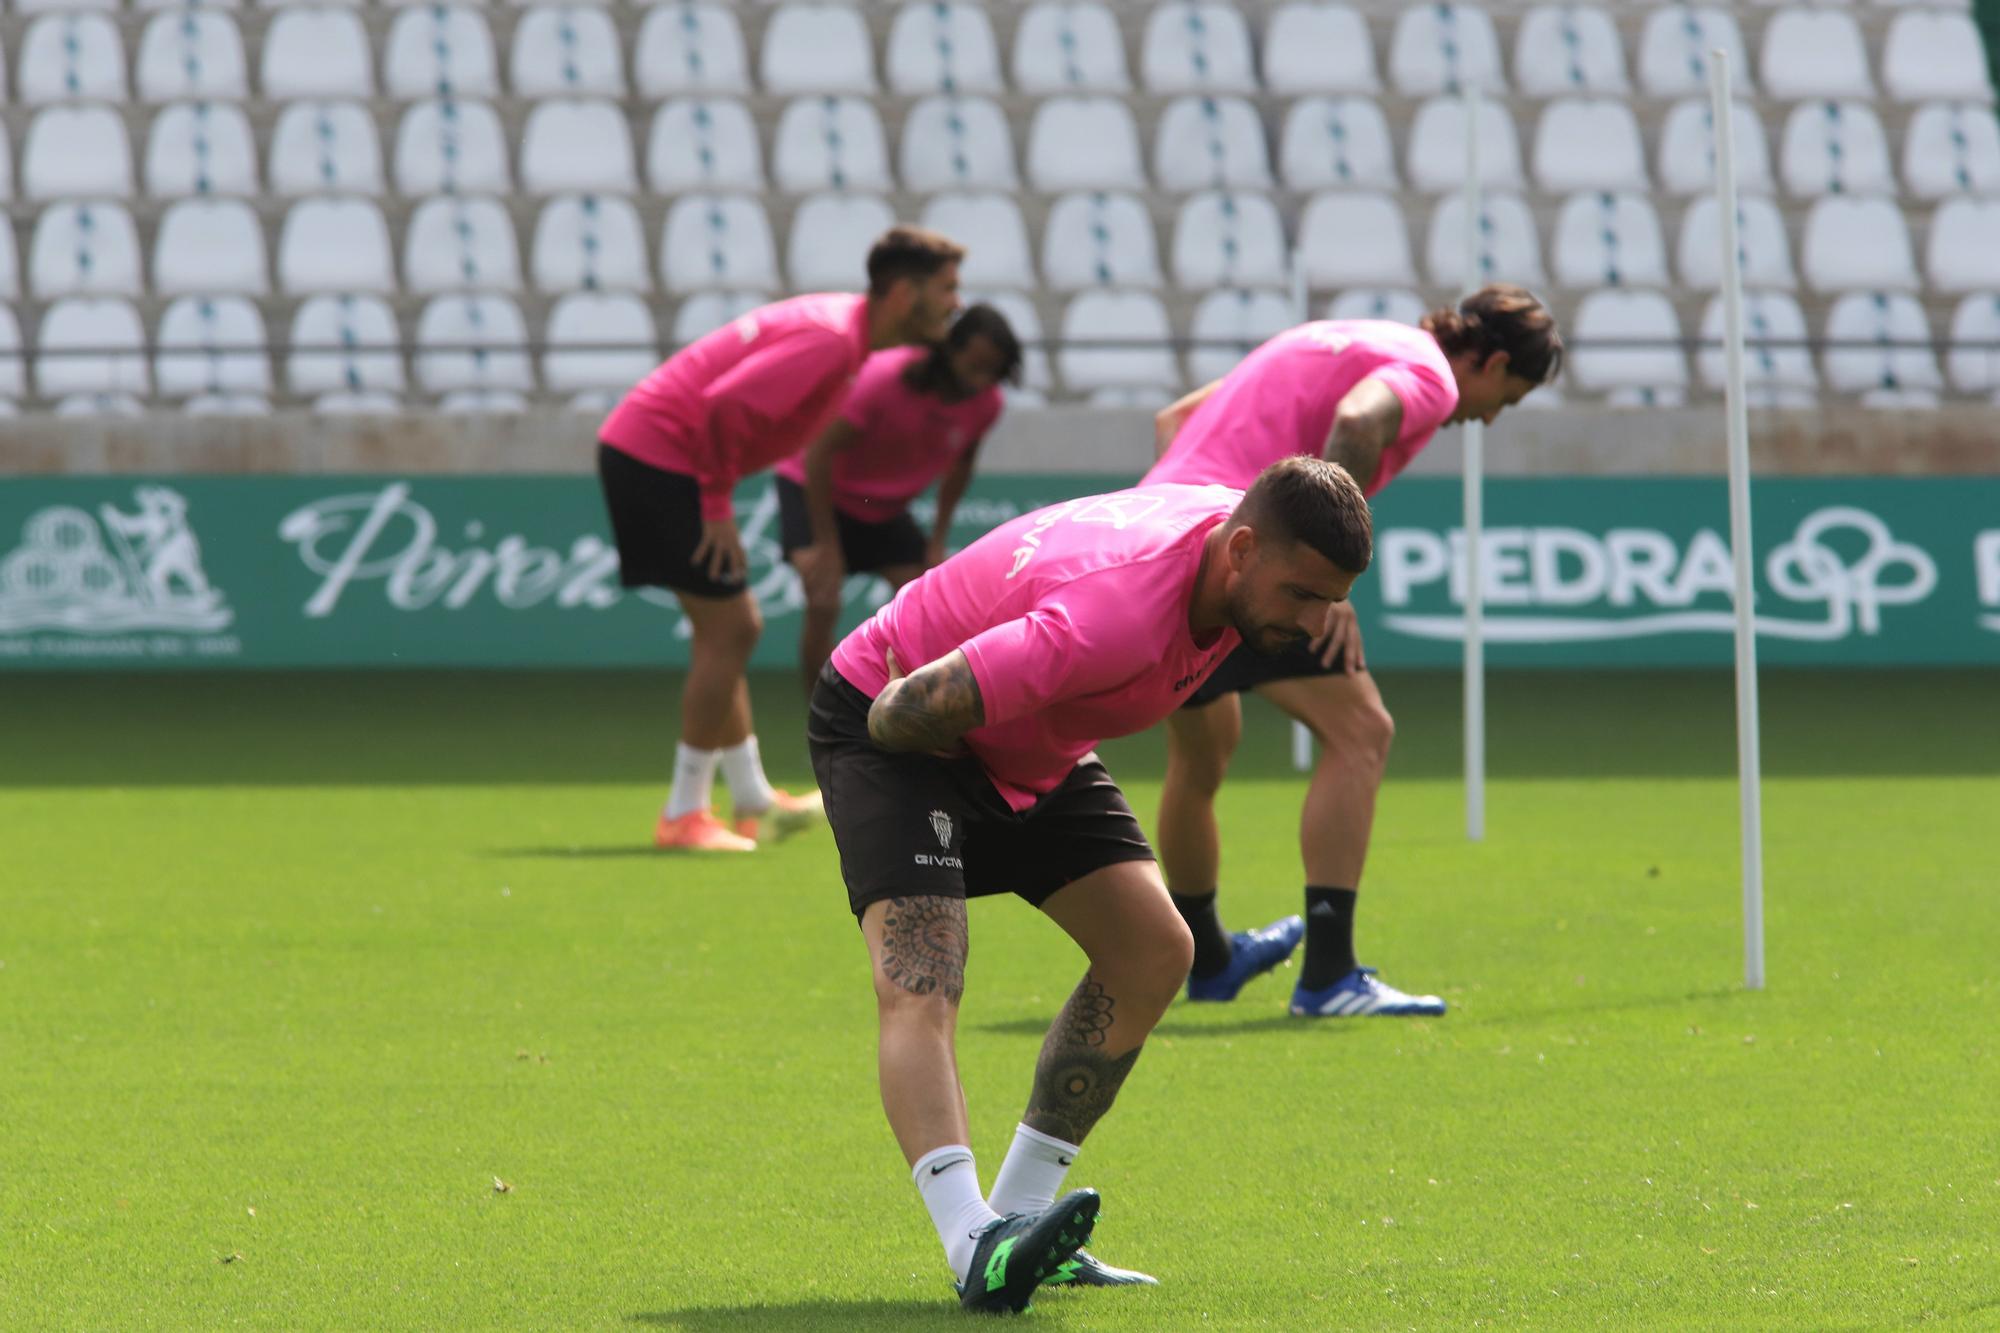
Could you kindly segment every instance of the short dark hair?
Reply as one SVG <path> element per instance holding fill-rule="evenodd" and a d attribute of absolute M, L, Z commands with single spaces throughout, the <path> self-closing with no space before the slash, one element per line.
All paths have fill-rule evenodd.
<path fill-rule="evenodd" d="M 948 264 L 962 261 L 966 253 L 964 248 L 941 233 L 913 226 L 899 224 L 889 229 L 874 242 L 867 259 L 869 294 L 874 297 L 884 296 L 896 281 L 906 278 L 921 280 L 931 277 Z"/>
<path fill-rule="evenodd" d="M 1345 468 L 1315 456 L 1293 455 L 1272 464 L 1259 474 L 1230 519 L 1230 527 L 1247 526 L 1260 535 L 1282 543 L 1303 541 L 1338 568 L 1356 576 L 1366 571 L 1372 558 L 1372 518 L 1362 490 Z"/>
<path fill-rule="evenodd" d="M 1019 385 L 1023 369 L 1023 349 L 1017 336 L 1004 315 L 992 305 L 977 303 L 966 308 L 956 317 L 942 345 L 946 351 L 956 351 L 964 348 L 975 338 L 984 338 L 1000 353 L 1002 362 L 998 377 L 1004 382 Z"/>
<path fill-rule="evenodd" d="M 1547 384 L 1559 374 L 1566 353 L 1553 316 L 1534 294 L 1517 285 L 1495 282 L 1464 298 L 1455 309 L 1444 307 L 1425 315 L 1420 326 L 1431 333 L 1448 358 L 1469 351 L 1482 363 L 1496 352 L 1509 354 L 1508 372 L 1535 385 Z"/>

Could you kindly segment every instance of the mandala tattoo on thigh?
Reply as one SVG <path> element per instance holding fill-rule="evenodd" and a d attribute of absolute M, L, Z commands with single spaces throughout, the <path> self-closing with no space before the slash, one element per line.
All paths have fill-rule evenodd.
<path fill-rule="evenodd" d="M 884 975 L 902 989 L 916 995 L 941 994 L 954 1005 L 962 999 L 964 983 L 964 968 L 969 946 L 965 900 L 941 896 L 913 896 L 889 900 L 883 919 L 881 966 Z"/>
<path fill-rule="evenodd" d="M 1055 1022 L 1041 1052 L 1024 1122 L 1033 1129 L 1078 1144 L 1110 1106 L 1139 1055 L 1139 1047 L 1115 1058 L 1102 1053 L 1114 1018 L 1115 1000 L 1088 972 Z"/>

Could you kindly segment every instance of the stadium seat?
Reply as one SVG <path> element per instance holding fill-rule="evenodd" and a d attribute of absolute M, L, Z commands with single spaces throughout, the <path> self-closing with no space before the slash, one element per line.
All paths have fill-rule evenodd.
<path fill-rule="evenodd" d="M 1172 335 L 1166 312 L 1158 298 L 1149 292 L 1098 290 L 1084 292 L 1071 299 L 1063 314 L 1058 358 L 1062 379 L 1072 392 L 1087 393 L 1104 388 L 1173 388 L 1181 382 L 1169 345 Z M 1127 341 L 1134 346 L 1088 347 L 1078 343 Z"/>
<path fill-rule="evenodd" d="M 396 396 L 381 392 L 335 392 L 321 395 L 312 402 L 311 409 L 314 414 L 325 416 L 388 416 L 400 413 L 404 408 Z"/>
<path fill-rule="evenodd" d="M 1327 189 L 1380 188 L 1394 190 L 1400 183 L 1388 123 L 1377 99 L 1357 96 L 1334 97 L 1310 96 L 1297 99 L 1286 112 L 1279 152 L 1281 174 L 1287 188 L 1299 192 Z"/>
<path fill-rule="evenodd" d="M 1220 287 L 1271 287 L 1288 285 L 1292 275 L 1283 225 L 1276 206 L 1268 196 L 1255 193 L 1208 191 L 1194 195 L 1181 205 L 1175 224 L 1172 257 L 1175 286 L 1188 291 L 1203 291 Z"/>
<path fill-rule="evenodd" d="M 1032 123 L 1027 153 L 1027 174 L 1033 188 L 1046 194 L 1078 189 L 1145 189 L 1146 181 L 1140 154 L 1138 131 L 1129 105 L 1117 98 L 1060 96 L 1047 99 L 1038 107 Z"/>
<path fill-rule="evenodd" d="M 240 105 L 202 101 L 176 104 L 163 108 L 154 117 L 149 130 L 144 169 L 147 193 L 155 198 L 175 198 L 198 194 L 251 196 L 258 193 L 256 155 L 249 122 Z"/>
<path fill-rule="evenodd" d="M 125 51 L 114 21 L 103 13 L 70 12 L 46 14 L 31 20 L 22 39 L 17 63 L 18 79 L 15 96 L 23 104 L 31 106 L 52 102 L 75 101 L 123 102 L 127 96 Z"/>
<path fill-rule="evenodd" d="M 291 348 L 286 365 L 286 380 L 293 393 L 302 396 L 336 393 L 402 393 L 405 387 L 405 373 L 399 349 L 400 335 L 390 306 L 378 297 L 364 294 L 321 294 L 305 300 L 294 315 L 289 336 Z"/>
<path fill-rule="evenodd" d="M 350 197 L 305 198 L 291 206 L 280 233 L 277 263 L 279 288 L 293 295 L 352 292 L 391 294 L 396 290 L 387 223 L 377 205 L 370 200 Z"/>
<path fill-rule="evenodd" d="M 183 399 L 199 394 L 268 394 L 271 378 L 264 322 L 255 304 L 241 296 L 185 296 L 172 302 L 162 314 L 156 335 L 155 379 L 160 396 Z"/>
<path fill-rule="evenodd" d="M 2000 390 L 2000 292 L 1986 292 L 1967 296 L 1955 309 L 1950 328 L 1951 348 L 1947 356 L 1952 385 L 1963 394 L 1987 394 Z"/>
<path fill-rule="evenodd" d="M 1046 392 L 1053 384 L 1048 354 L 1043 345 L 1044 329 L 1035 305 L 1019 291 L 966 291 L 963 299 L 967 305 L 983 302 L 997 309 L 1005 318 L 1023 347 L 1023 382 L 1030 390 Z"/>
<path fill-rule="evenodd" d="M 1059 196 L 1053 203 L 1043 232 L 1042 271 L 1047 288 L 1064 293 L 1091 287 L 1160 287 L 1162 283 L 1152 221 L 1144 203 L 1133 194 L 1080 191 Z"/>
<path fill-rule="evenodd" d="M 125 198 L 133 192 L 131 151 L 122 118 L 110 107 L 98 105 L 48 106 L 37 112 L 29 126 L 22 151 L 21 182 L 23 198 L 33 201 L 86 197 Z"/>
<path fill-rule="evenodd" d="M 640 216 L 631 201 L 623 197 L 571 194 L 553 198 L 542 209 L 534 232 L 530 260 L 535 288 L 549 293 L 580 290 L 647 292 L 652 285 Z"/>
<path fill-rule="evenodd" d="M 768 292 L 725 290 L 698 291 L 681 302 L 676 312 L 671 332 L 672 343 L 678 347 L 692 342 L 756 308 L 775 300 Z"/>
<path fill-rule="evenodd" d="M 1434 209 L 1427 244 L 1427 266 L 1435 285 L 1459 290 L 1498 280 L 1532 286 L 1544 281 L 1539 238 L 1528 206 L 1518 195 L 1496 192 L 1482 197 L 1479 224 L 1478 272 L 1469 277 L 1464 273 L 1466 241 L 1465 200 L 1461 194 L 1443 197 Z"/>
<path fill-rule="evenodd" d="M 1650 188 L 1639 124 L 1626 101 L 1614 98 L 1559 98 L 1545 106 L 1537 127 L 1533 152 L 1534 177 L 1540 189 L 1553 195 L 1582 190 L 1644 190 Z"/>
<path fill-rule="evenodd" d="M 1131 88 L 1122 35 L 1116 18 L 1109 6 L 1089 0 L 1039 0 L 1022 14 L 1012 51 L 1011 68 L 1016 89 L 1026 94 L 1123 93 Z"/>
<path fill-rule="evenodd" d="M 1825 329 L 1824 375 L 1828 386 L 1837 392 L 1860 393 L 1876 389 L 1937 391 L 1944 383 L 1935 352 L 1932 333 L 1921 306 L 1912 295 L 1881 292 L 1852 292 L 1836 300 L 1828 314 Z M 1843 345 L 1873 342 L 1875 346 Z"/>
<path fill-rule="evenodd" d="M 29 290 L 38 300 L 68 295 L 138 296 L 143 290 L 138 234 L 131 214 L 118 203 L 65 201 L 47 205 L 36 218 L 29 253 Z"/>
<path fill-rule="evenodd" d="M 1250 32 L 1241 12 L 1226 0 L 1166 0 L 1149 10 L 1141 41 L 1140 65 L 1142 84 L 1152 94 L 1197 93 L 1251 93 L 1259 91 Z"/>
<path fill-rule="evenodd" d="M 1819 291 L 1913 291 L 1920 286 L 1911 241 L 1900 207 L 1892 197 L 1851 197 L 1836 195 L 1817 200 L 1807 218 L 1801 245 L 1803 274 L 1808 285 Z"/>
<path fill-rule="evenodd" d="M 1760 59 L 1760 79 L 1766 95 L 1783 100 L 1814 98 L 1872 98 L 1875 92 L 1860 28 L 1852 15 L 1839 9 L 1787 8 L 1775 13 L 1765 30 Z"/>
<path fill-rule="evenodd" d="M 741 190 L 756 193 L 766 189 L 761 144 L 746 103 L 732 98 L 681 98 L 665 103 L 655 114 L 649 136 L 647 154 L 647 179 L 652 190 L 660 194 L 674 194 L 690 190 Z"/>
<path fill-rule="evenodd" d="M 1658 288 L 1670 286 L 1663 232 L 1657 213 L 1645 195 L 1636 192 L 1592 193 L 1575 194 L 1564 204 L 1553 230 L 1550 248 L 1555 280 L 1559 286 L 1585 288 L 1608 286 Z"/>
<path fill-rule="evenodd" d="M 900 176 L 906 189 L 922 192 L 955 189 L 987 189 L 1012 190 L 1018 187 L 1013 142 L 1007 119 L 997 103 L 984 98 L 963 98 L 939 95 L 925 98 L 914 105 L 905 119 L 899 151 Z"/>
<path fill-rule="evenodd" d="M 672 0 L 649 8 L 640 27 L 633 67 L 638 94 L 647 99 L 659 99 L 682 94 L 747 94 L 752 90 L 744 36 L 733 10 L 726 5 L 688 0 Z"/>
<path fill-rule="evenodd" d="M 1328 304 L 1325 318 L 1336 320 L 1377 320 L 1417 325 L 1428 312 L 1426 304 L 1417 293 L 1402 288 L 1353 288 L 1339 294 Z"/>
<path fill-rule="evenodd" d="M 1195 307 L 1190 326 L 1191 346 L 1187 354 L 1188 382 L 1198 386 L 1223 377 L 1245 356 L 1269 338 L 1299 322 L 1290 297 L 1282 291 L 1223 288 L 1209 292 Z"/>
<path fill-rule="evenodd" d="M 786 106 L 775 131 L 772 150 L 772 175 L 779 190 L 794 194 L 825 190 L 887 191 L 893 189 L 883 126 L 873 104 L 860 97 L 819 96 L 795 99 Z"/>
<path fill-rule="evenodd" d="M 1544 4 L 1529 11 L 1522 19 L 1515 42 L 1513 67 L 1515 83 L 1521 92 L 1534 97 L 1586 94 L 1624 95 L 1629 92 L 1622 42 L 1608 8 L 1602 5 Z"/>
<path fill-rule="evenodd" d="M 386 192 L 381 149 L 374 118 L 361 103 L 348 101 L 304 101 L 288 104 L 279 115 L 271 137 L 268 172 L 271 192 L 284 198 L 323 193 L 378 195 Z"/>
<path fill-rule="evenodd" d="M 369 98 L 375 93 L 371 48 L 360 18 L 352 9 L 325 6 L 284 9 L 273 17 L 262 42 L 259 83 L 265 97 L 276 100 L 320 97 L 341 98 Z"/>
<path fill-rule="evenodd" d="M 1247 98 L 1234 97 L 1189 96 L 1175 99 L 1166 106 L 1155 125 L 1153 154 L 1154 176 L 1163 190 L 1181 192 L 1206 188 L 1271 189 L 1268 149 L 1261 119 Z"/>
<path fill-rule="evenodd" d="M 518 245 L 512 220 L 505 206 L 497 199 L 448 195 L 423 200 L 412 213 L 405 237 L 403 263 L 405 290 L 418 295 L 467 290 L 517 292 L 521 286 Z"/>
<path fill-rule="evenodd" d="M 2000 125 L 1991 109 L 1974 104 L 1934 103 L 1919 107 L 1910 120 L 1904 144 L 1903 177 L 1907 191 L 1920 199 L 1936 199 L 1955 194 L 1993 195 L 2000 192 Z"/>
<path fill-rule="evenodd" d="M 1371 94 L 1381 91 L 1373 44 L 1363 15 L 1350 5 L 1312 0 L 1288 0 L 1272 11 L 1266 24 L 1262 66 L 1267 89 L 1274 94 L 1342 93 Z"/>
<path fill-rule="evenodd" d="M 795 291 L 857 291 L 866 286 L 865 257 L 873 241 L 897 220 L 887 201 L 875 195 L 823 193 L 805 197 L 793 218 L 786 251 L 786 266 Z"/>
<path fill-rule="evenodd" d="M 1787 390 L 1816 391 L 1820 385 L 1806 342 L 1808 334 L 1805 316 L 1794 298 L 1783 292 L 1746 290 L 1743 302 L 1747 385 L 1764 395 L 1781 394 Z M 1723 343 L 1724 303 L 1720 294 L 1710 299 L 1703 315 L 1697 361 L 1703 382 L 1713 390 L 1726 388 L 1726 358 Z M 1788 402 L 1783 396 L 1765 401 Z"/>
<path fill-rule="evenodd" d="M 1895 194 L 1897 187 L 1891 167 L 1886 135 L 1872 107 L 1862 102 L 1813 101 L 1797 104 L 1787 119 L 1780 152 L 1780 173 L 1789 194 L 1807 199 L 1830 193 L 1857 194 Z"/>
<path fill-rule="evenodd" d="M 1321 192 L 1307 201 L 1299 224 L 1298 245 L 1302 265 L 1311 289 L 1320 290 L 1353 286 L 1416 285 L 1417 279 L 1411 256 L 1408 225 L 1396 201 L 1388 195 L 1374 192 Z"/>
<path fill-rule="evenodd" d="M 1931 286 L 1939 291 L 1958 293 L 2000 288 L 2000 245 L 1995 245 L 1995 237 L 2000 235 L 2000 200 L 1959 197 L 1946 200 L 1932 216 L 1927 245 L 1927 269 Z"/>
<path fill-rule="evenodd" d="M 1680 344 L 1683 333 L 1672 303 L 1663 293 L 1651 290 L 1601 290 L 1588 293 L 1577 306 L 1568 331 L 1573 344 L 1568 369 L 1578 388 L 1600 393 L 1623 389 L 1684 391 L 1689 380 L 1686 359 Z M 1650 342 L 1658 345 L 1618 346 L 1620 342 Z"/>
<path fill-rule="evenodd" d="M 1505 90 L 1499 44 L 1493 22 L 1484 9 L 1462 3 L 1429 3 L 1401 6 L 1391 41 L 1389 65 L 1391 83 L 1399 94 L 1415 97 L 1457 92 L 1467 87 L 1491 91 Z"/>
<path fill-rule="evenodd" d="M 436 410 L 444 415 L 478 416 L 518 415 L 528 411 L 528 401 L 525 395 L 515 390 L 500 388 L 471 388 L 453 390 L 440 396 Z"/>
<path fill-rule="evenodd" d="M 408 198 L 451 191 L 503 194 L 511 191 L 512 181 L 505 135 L 494 107 L 484 102 L 438 99 L 416 102 L 405 111 L 398 127 L 393 170 L 396 191 Z"/>
<path fill-rule="evenodd" d="M 1970 15 L 1934 10 L 1914 10 L 1898 14 L 1891 23 L 1883 56 L 1882 77 L 1887 96 L 1904 103 L 1938 99 L 1964 99 L 1990 104 L 1995 98 L 1983 40 Z"/>
<path fill-rule="evenodd" d="M 433 396 L 460 390 L 518 391 L 533 388 L 533 374 L 527 347 L 527 330 L 519 307 L 508 297 L 488 293 L 435 296 L 421 311 L 415 333 L 415 377 L 422 391 Z"/>
<path fill-rule="evenodd" d="M 885 61 L 889 90 L 904 95 L 943 93 L 997 93 L 1004 90 L 997 41 L 984 7 L 966 0 L 915 0 L 900 7 L 887 36 Z"/>
<path fill-rule="evenodd" d="M 21 296 L 21 280 L 17 247 L 13 226 L 0 226 L 0 302 L 14 302 Z"/>
<path fill-rule="evenodd" d="M 390 25 L 383 56 L 383 85 L 388 95 L 401 99 L 491 98 L 500 93 L 495 43 L 483 10 L 466 4 L 426 4 L 400 9 Z"/>
<path fill-rule="evenodd" d="M 38 330 L 35 367 L 36 394 L 48 400 L 74 394 L 151 394 L 151 377 L 144 351 L 145 335 L 138 312 L 127 300 L 103 297 L 70 297 L 53 302 L 43 313 Z"/>
<path fill-rule="evenodd" d="M 872 43 L 859 10 L 849 5 L 804 0 L 779 6 L 764 33 L 760 64 L 764 91 L 774 94 L 839 93 L 873 94 L 877 92 Z"/>
<path fill-rule="evenodd" d="M 152 269 L 154 291 L 165 296 L 189 294 L 262 296 L 270 292 L 269 270 L 262 225 L 250 204 L 238 199 L 190 198 L 171 204 L 161 217 L 154 245 Z"/>
<path fill-rule="evenodd" d="M 669 290 L 679 292 L 707 289 L 770 290 L 780 287 L 771 225 L 760 201 L 750 197 L 690 193 L 674 200 L 663 225 L 659 269 Z"/>
<path fill-rule="evenodd" d="M 1675 195 L 1703 194 L 1715 190 L 1715 129 L 1711 102 L 1706 98 L 1693 98 L 1677 102 L 1666 115 L 1660 134 L 1659 178 L 1666 190 Z M 1769 154 L 1761 120 L 1748 104 L 1739 100 L 1731 104 L 1737 180 L 1742 193 L 1763 194 L 1774 190 Z"/>
<path fill-rule="evenodd" d="M 135 83 L 140 101 L 160 102 L 184 99 L 240 100 L 248 95 L 244 45 L 234 19 L 217 9 L 188 7 L 157 14 L 145 26 L 134 67 Z"/>
<path fill-rule="evenodd" d="M 560 5 L 532 7 L 523 14 L 513 36 L 509 66 L 510 87 L 516 97 L 587 96 L 622 97 L 626 91 L 622 46 L 611 18 L 603 8 L 593 5 Z"/>
<path fill-rule="evenodd" d="M 182 409 L 188 416 L 258 416 L 269 415 L 272 409 L 267 396 L 256 394 L 222 393 L 204 393 L 188 398 Z"/>
<path fill-rule="evenodd" d="M 145 416 L 146 408 L 137 395 L 127 393 L 82 393 L 68 396 L 57 402 L 52 410 L 54 416 L 61 418 L 89 418 L 112 417 L 138 418 Z"/>
<path fill-rule="evenodd" d="M 657 331 L 644 300 L 628 293 L 573 293 L 559 299 L 548 314 L 542 377 L 550 392 L 571 393 L 595 389 L 625 391 L 649 374 L 661 360 Z"/>
<path fill-rule="evenodd" d="M 1738 245 L 1743 281 L 1747 288 L 1790 289 L 1797 285 L 1787 233 L 1775 205 L 1763 198 L 1741 197 L 1738 212 Z M 1720 208 L 1713 194 L 1696 198 L 1684 216 L 1677 251 L 1676 267 L 1683 285 L 1699 291 L 1717 291 L 1721 286 Z"/>
<path fill-rule="evenodd" d="M 1753 82 L 1744 38 L 1733 14 L 1725 7 L 1664 4 L 1651 8 L 1642 31 L 1637 62 L 1640 88 L 1654 98 L 1706 97 L 1708 93 L 1708 52 L 1719 47 L 1727 53 L 1735 96 L 1753 95 Z"/>
<path fill-rule="evenodd" d="M 921 225 L 951 237 L 967 248 L 967 256 L 960 266 L 960 278 L 967 287 L 1033 288 L 1038 285 L 1026 226 L 1015 198 L 1004 192 L 940 193 L 928 199 L 921 217 Z"/>
<path fill-rule="evenodd" d="M 1423 103 L 1417 110 L 1409 133 L 1407 171 L 1413 187 L 1428 192 L 1463 189 L 1467 166 L 1465 109 L 1461 98 L 1437 96 Z M 1523 169 L 1513 119 L 1504 104 L 1490 98 L 1480 98 L 1477 119 L 1480 180 L 1488 188 L 1519 188 Z"/>
<path fill-rule="evenodd" d="M 521 187 L 530 194 L 551 194 L 572 191 L 637 194 L 638 186 L 628 119 L 616 103 L 604 99 L 554 98 L 535 103 L 524 124 L 520 150 Z"/>

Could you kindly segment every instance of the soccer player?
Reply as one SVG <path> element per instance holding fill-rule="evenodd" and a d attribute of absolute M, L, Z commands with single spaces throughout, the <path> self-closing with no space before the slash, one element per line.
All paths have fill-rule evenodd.
<path fill-rule="evenodd" d="M 1394 728 L 1366 661 L 1352 606 L 1336 601 L 1311 639 L 1271 658 L 1237 652 L 1168 721 L 1168 762 L 1157 828 L 1165 879 L 1196 941 L 1187 995 L 1196 1002 L 1233 1000 L 1247 981 L 1282 962 L 1304 937 L 1307 951 L 1289 1011 L 1305 1017 L 1442 1014 L 1447 1006 L 1437 996 L 1406 994 L 1380 981 L 1354 954 L 1353 920 L 1376 801 Z M 1372 497 L 1447 423 L 1492 419 L 1558 373 L 1564 350 L 1554 319 L 1534 295 L 1519 287 L 1497 283 L 1425 318 L 1420 328 L 1371 321 L 1309 323 L 1270 339 L 1224 377 L 1163 410 L 1156 421 L 1160 458 L 1144 481 L 1244 485 L 1277 458 L 1305 454 L 1339 462 Z M 1300 835 L 1305 874 L 1305 915 L 1231 936 L 1216 913 L 1220 852 L 1213 802 L 1242 729 L 1238 692 L 1254 689 L 1311 730 L 1322 746 L 1303 804 Z"/>
<path fill-rule="evenodd" d="M 833 416 L 868 354 L 883 348 L 942 339 L 958 306 L 958 265 L 964 249 L 937 233 L 899 225 L 878 238 L 867 257 L 868 293 L 805 295 L 753 310 L 680 350 L 629 393 L 601 426 L 598 465 L 626 585 L 672 588 L 691 628 L 691 660 L 681 699 L 682 725 L 671 792 L 655 829 L 657 846 L 706 851 L 752 851 L 760 831 L 783 833 L 821 817 L 819 795 L 796 797 L 773 788 L 764 773 L 753 727 L 745 669 L 762 628 L 761 614 L 746 585 L 746 556 L 732 512 L 735 483 L 807 445 Z M 710 810 L 711 788 L 719 765 L 732 792 L 734 827 L 725 826 Z"/>
<path fill-rule="evenodd" d="M 876 572 L 895 589 L 941 561 L 954 512 L 974 471 L 978 447 L 1004 408 L 999 384 L 1019 381 L 1023 350 L 1003 314 L 983 303 L 962 311 L 941 345 L 892 349 L 869 358 L 837 417 L 804 453 L 789 457 L 776 466 L 784 554 L 799 572 L 806 598 L 798 651 L 808 697 L 831 652 L 846 574 Z M 909 502 L 941 477 L 932 533 L 927 540 L 907 511 Z"/>
<path fill-rule="evenodd" d="M 1166 717 L 1238 645 L 1276 653 L 1317 633 L 1371 559 L 1370 517 L 1360 489 L 1337 465 L 1299 457 L 1274 464 L 1246 492 L 1218 486 L 1155 485 L 1069 501 L 1007 522 L 912 582 L 838 646 L 813 695 L 807 732 L 850 899 L 870 955 L 879 1019 L 879 1073 L 884 1107 L 969 1309 L 1023 1309 L 1038 1284 L 1126 1285 L 1152 1279 L 1103 1265 L 1080 1250 L 1098 1206 L 1093 1190 L 1057 1196 L 1087 1134 L 1111 1105 L 1147 1036 L 1186 978 L 1193 948 L 1134 815 L 1094 750 L 1100 738 L 1139 731 Z M 981 1197 L 955 1059 L 955 1025 L 966 976 L 968 897 L 1011 892 L 1040 908 L 1084 950 L 1089 968 L 1048 1031 L 1024 1113 L 989 1199 Z"/>

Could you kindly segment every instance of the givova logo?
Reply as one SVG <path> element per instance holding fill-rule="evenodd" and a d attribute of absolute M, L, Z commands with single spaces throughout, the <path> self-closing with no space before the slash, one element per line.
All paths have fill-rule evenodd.
<path fill-rule="evenodd" d="M 135 509 L 127 511 L 102 503 L 95 514 L 73 505 L 52 505 L 36 511 L 23 524 L 18 545 L 0 560 L 0 633 L 51 630 L 93 635 L 114 635 L 137 631 L 210 632 L 230 626 L 235 615 L 207 576 L 184 496 L 167 486 L 147 485 L 134 489 Z"/>

